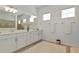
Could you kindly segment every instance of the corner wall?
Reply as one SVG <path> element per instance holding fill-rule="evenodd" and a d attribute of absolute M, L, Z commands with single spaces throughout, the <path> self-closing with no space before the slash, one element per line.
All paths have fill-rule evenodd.
<path fill-rule="evenodd" d="M 48 6 L 44 8 L 39 9 L 38 14 L 37 12 L 38 16 L 38 25 L 39 29 L 43 30 L 43 39 L 55 42 L 57 38 L 58 39 L 61 39 L 62 43 L 65 44 L 72 46 L 74 46 L 79 47 L 79 15 L 78 17 L 79 13 L 79 6 L 72 6 L 68 5 L 70 6 L 66 5 L 68 6 Z M 62 19 L 61 16 L 61 10 L 69 8 L 71 8 L 74 7 L 76 8 L 76 17 Z M 50 12 L 52 15 L 51 16 L 51 20 L 49 21 L 43 21 L 42 16 L 43 14 L 48 13 Z"/>

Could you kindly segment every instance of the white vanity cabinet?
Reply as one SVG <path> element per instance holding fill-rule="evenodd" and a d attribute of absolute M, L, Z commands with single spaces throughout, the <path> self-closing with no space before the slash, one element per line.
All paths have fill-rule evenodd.
<path fill-rule="evenodd" d="M 27 41 L 26 36 L 27 38 L 26 33 L 27 32 L 21 32 L 23 33 L 19 33 L 16 35 L 17 39 L 17 49 L 19 49 L 26 46 L 27 45 Z"/>
<path fill-rule="evenodd" d="M 32 31 L 32 32 L 20 33 L 17 34 L 17 48 L 19 49 L 26 46 L 31 44 L 39 40 L 40 40 L 39 34 L 41 34 L 37 31 Z"/>
<path fill-rule="evenodd" d="M 31 32 L 27 32 L 26 35 L 26 46 L 31 44 L 33 37 Z"/>
<path fill-rule="evenodd" d="M 40 31 L 33 31 L 31 32 L 27 32 L 17 33 L 16 38 L 17 36 L 17 49 L 19 49 L 29 45 L 36 42 L 37 41 L 41 39 L 41 35 L 40 37 L 41 34 Z"/>
<path fill-rule="evenodd" d="M 34 36 L 33 32 L 29 32 L 29 42 L 30 44 L 33 43 Z"/>
<path fill-rule="evenodd" d="M 33 32 L 28 32 L 27 34 L 28 38 L 27 39 L 27 43 L 30 44 L 34 43 L 39 40 L 40 40 L 38 34 L 39 36 L 39 32 L 37 31 L 31 31 Z"/>
<path fill-rule="evenodd" d="M 36 31 L 33 33 L 33 37 L 32 41 L 35 42 L 39 40 L 39 35 L 38 37 L 39 33 L 40 32 Z"/>
<path fill-rule="evenodd" d="M 39 40 L 40 40 L 41 36 L 40 37 L 41 33 L 42 32 L 37 31 L 33 31 L 31 32 L 22 32 L 16 33 L 18 32 L 14 33 L 9 33 L 0 35 L 0 53 L 3 52 L 1 53 L 6 53 L 13 52 L 24 47 L 29 45 Z"/>
<path fill-rule="evenodd" d="M 36 32 L 38 32 L 38 40 L 43 39 L 43 31 L 41 30 Z"/>
<path fill-rule="evenodd" d="M 13 34 L 9 35 L 11 34 L 6 34 L 8 35 L 1 35 L 0 38 L 0 53 L 3 52 L 1 53 L 13 52 L 16 50 L 16 36 Z"/>

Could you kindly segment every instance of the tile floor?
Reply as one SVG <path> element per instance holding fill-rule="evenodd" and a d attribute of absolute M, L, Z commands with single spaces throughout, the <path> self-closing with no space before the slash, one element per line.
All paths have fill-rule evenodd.
<path fill-rule="evenodd" d="M 72 53 L 79 53 L 79 48 L 77 47 L 72 47 L 70 48 L 71 52 Z"/>
<path fill-rule="evenodd" d="M 42 41 L 38 42 L 27 47 L 23 48 L 15 53 L 70 53 L 68 52 L 72 53 L 79 53 L 79 48 L 75 47 L 70 47 L 70 48 L 65 46 L 59 45 L 53 44 L 55 43 L 50 43 L 46 41 Z M 68 50 L 69 50 L 70 51 L 68 51 Z"/>
<path fill-rule="evenodd" d="M 17 52 L 19 53 L 65 53 L 66 51 L 66 47 L 64 46 L 58 45 L 51 43 L 43 41 L 40 42 L 34 45 L 27 49 L 27 48 L 20 51 Z"/>

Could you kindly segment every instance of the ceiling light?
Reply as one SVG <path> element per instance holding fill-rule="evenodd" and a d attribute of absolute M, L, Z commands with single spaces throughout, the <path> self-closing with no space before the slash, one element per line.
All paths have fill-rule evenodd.
<path fill-rule="evenodd" d="M 14 10 L 13 13 L 17 13 L 18 11 L 19 10 Z"/>
<path fill-rule="evenodd" d="M 8 7 L 4 7 L 5 11 L 12 12 L 13 13 L 17 13 L 19 11 L 15 9 L 16 8 Z"/>
<path fill-rule="evenodd" d="M 10 8 L 9 12 L 13 12 L 15 10 L 12 8 Z"/>
<path fill-rule="evenodd" d="M 9 11 L 10 9 L 10 7 L 4 7 L 5 9 L 5 11 Z"/>

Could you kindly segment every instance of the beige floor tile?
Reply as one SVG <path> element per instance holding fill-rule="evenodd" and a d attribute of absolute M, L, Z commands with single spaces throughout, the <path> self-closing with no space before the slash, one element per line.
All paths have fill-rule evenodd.
<path fill-rule="evenodd" d="M 66 47 L 58 45 L 51 43 L 43 41 L 39 43 L 30 48 L 23 51 L 21 52 L 24 53 L 62 53 L 66 52 Z"/>
<path fill-rule="evenodd" d="M 75 47 L 71 47 L 71 49 L 70 47 L 71 53 L 79 53 L 79 48 Z"/>

